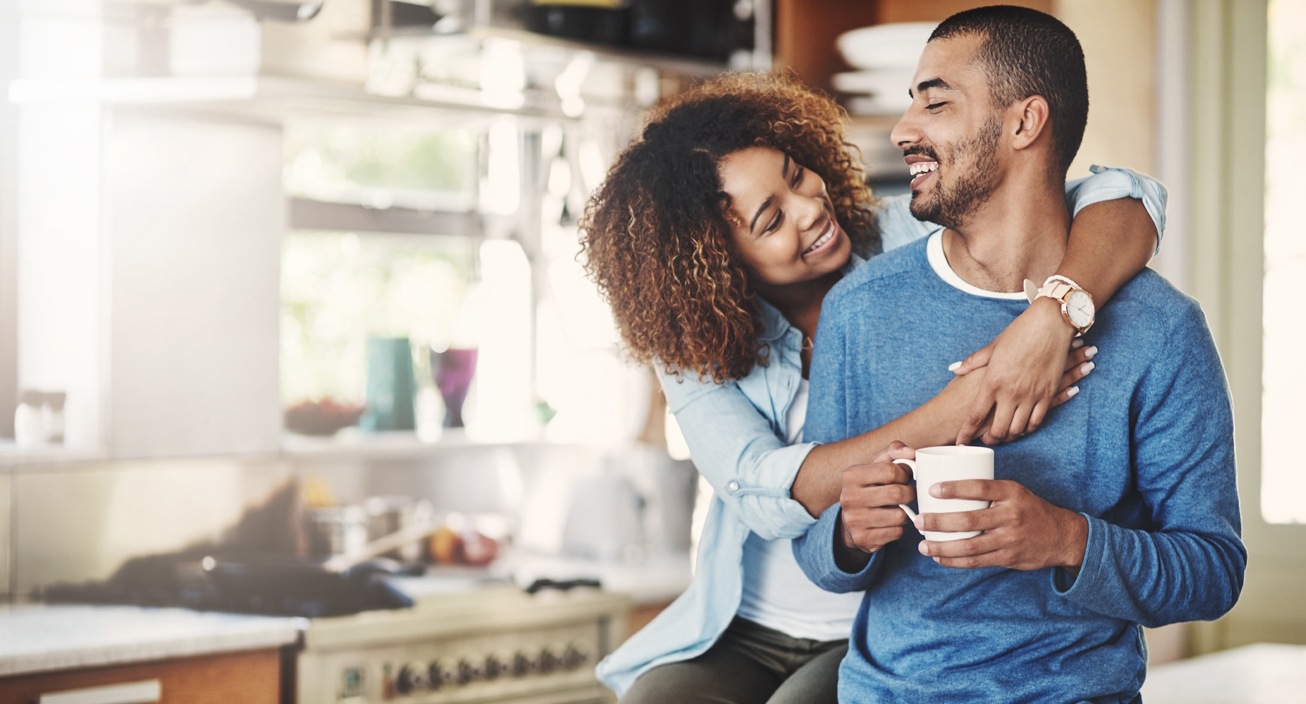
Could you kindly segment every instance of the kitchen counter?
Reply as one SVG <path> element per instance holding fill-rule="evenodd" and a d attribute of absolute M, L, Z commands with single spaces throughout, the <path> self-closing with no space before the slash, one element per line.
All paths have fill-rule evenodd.
<path fill-rule="evenodd" d="M 669 602 L 673 600 L 688 588 L 693 576 L 693 558 L 689 552 L 665 554 L 654 554 L 637 563 L 609 562 L 568 557 L 517 553 L 509 556 L 499 568 L 508 572 L 519 586 L 525 587 L 538 578 L 562 581 L 584 578 L 599 579 L 604 591 L 625 596 L 636 606 Z"/>
<path fill-rule="evenodd" d="M 1143 700 L 1149 704 L 1279 704 L 1283 702 L 1301 701 L 1306 688 L 1306 646 L 1261 643 L 1150 668 L 1142 690 Z"/>
<path fill-rule="evenodd" d="M 0 677 L 48 671 L 87 668 L 246 650 L 275 648 L 297 642 L 300 632 L 308 625 L 304 619 L 255 616 L 193 611 L 182 609 L 92 605 L 20 605 L 0 608 Z"/>

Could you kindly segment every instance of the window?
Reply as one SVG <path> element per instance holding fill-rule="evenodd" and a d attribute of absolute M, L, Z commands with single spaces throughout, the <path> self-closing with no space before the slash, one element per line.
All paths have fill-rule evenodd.
<path fill-rule="evenodd" d="M 1263 443 L 1262 511 L 1266 521 L 1273 523 L 1306 523 L 1306 475 L 1299 456 L 1301 427 L 1306 418 L 1301 399 L 1306 398 L 1306 366 L 1301 362 L 1306 345 L 1306 326 L 1302 322 L 1302 281 L 1306 281 L 1306 228 L 1300 212 L 1300 196 L 1306 192 L 1306 173 L 1300 166 L 1306 159 L 1306 0 L 1270 0 L 1269 9 L 1265 227 L 1264 334 L 1262 429 Z"/>

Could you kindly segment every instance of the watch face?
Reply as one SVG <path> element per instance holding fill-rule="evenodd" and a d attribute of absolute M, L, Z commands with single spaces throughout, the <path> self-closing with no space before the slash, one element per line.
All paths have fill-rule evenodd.
<path fill-rule="evenodd" d="M 1076 290 L 1069 294 L 1065 301 L 1067 316 L 1074 327 L 1082 329 L 1094 322 L 1095 308 L 1091 296 L 1084 291 Z"/>

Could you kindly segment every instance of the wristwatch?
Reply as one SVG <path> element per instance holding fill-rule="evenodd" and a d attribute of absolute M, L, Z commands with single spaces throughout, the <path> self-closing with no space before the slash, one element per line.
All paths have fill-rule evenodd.
<path fill-rule="evenodd" d="M 1025 290 L 1031 304 L 1038 298 L 1046 297 L 1059 301 L 1061 314 L 1066 321 L 1076 332 L 1076 337 L 1081 336 L 1091 328 L 1095 321 L 1095 306 L 1091 294 L 1067 277 L 1059 275 L 1049 276 L 1041 288 L 1036 288 L 1032 281 L 1025 279 Z"/>

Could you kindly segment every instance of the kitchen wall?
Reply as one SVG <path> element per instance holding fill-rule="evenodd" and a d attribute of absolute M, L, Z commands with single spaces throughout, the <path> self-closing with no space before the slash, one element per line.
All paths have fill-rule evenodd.
<path fill-rule="evenodd" d="M 1054 14 L 1075 32 L 1084 50 L 1089 82 L 1091 108 L 1083 142 L 1070 171 L 1071 178 L 1087 175 L 1090 164 L 1101 164 L 1134 169 L 1146 173 L 1154 173 L 1156 102 L 1157 13 L 1155 0 L 1057 0 Z"/>
<path fill-rule="evenodd" d="M 231 550 L 293 552 L 298 548 L 299 493 L 307 481 L 339 503 L 353 503 L 369 496 L 399 494 L 430 500 L 438 513 L 500 514 L 517 527 L 517 545 L 552 554 L 562 549 L 573 484 L 579 477 L 618 473 L 628 478 L 643 503 L 642 524 L 651 552 L 687 536 L 694 472 L 691 463 L 671 461 L 661 449 L 636 447 L 617 452 L 572 445 L 519 444 L 505 445 L 455 444 L 439 447 L 410 445 L 382 451 L 355 449 L 306 450 L 283 455 L 50 463 L 0 467 L 0 593 L 12 600 L 29 599 L 34 589 L 54 584 L 107 579 L 130 558 L 175 552 L 206 545 Z M 683 499 L 674 507 L 663 501 L 672 494 Z"/>

